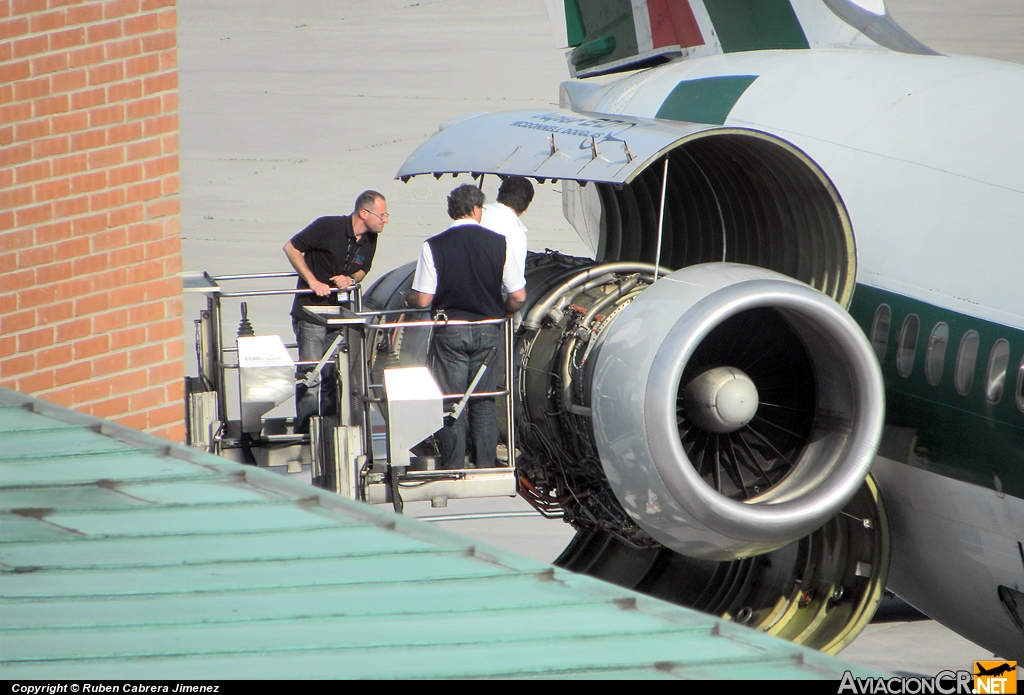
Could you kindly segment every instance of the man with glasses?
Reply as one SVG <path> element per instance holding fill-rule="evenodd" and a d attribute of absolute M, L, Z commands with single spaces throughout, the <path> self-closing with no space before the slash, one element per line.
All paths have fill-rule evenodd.
<path fill-rule="evenodd" d="M 357 197 L 353 213 L 347 216 L 328 216 L 318 218 L 284 245 L 284 253 L 299 276 L 297 289 L 311 289 L 312 293 L 297 294 L 290 312 L 299 348 L 299 359 L 303 361 L 318 361 L 333 342 L 339 331 L 330 331 L 325 327 L 307 320 L 303 307 L 310 305 L 339 305 L 339 292 L 361 281 L 370 270 L 376 247 L 378 234 L 382 232 L 388 220 L 386 200 L 378 191 L 366 190 Z M 309 389 L 301 384 L 296 387 L 296 432 L 308 432 L 308 420 L 311 415 L 335 415 L 336 407 L 333 397 L 334 389 L 327 389 L 321 403 L 318 379 Z M 329 363 L 320 376 L 331 382 L 333 372 Z"/>

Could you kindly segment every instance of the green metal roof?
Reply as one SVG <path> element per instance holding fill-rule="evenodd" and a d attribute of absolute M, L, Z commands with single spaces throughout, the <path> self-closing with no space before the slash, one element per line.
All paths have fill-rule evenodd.
<path fill-rule="evenodd" d="M 240 465 L 0 388 L 0 671 L 5 679 L 100 678 L 458 678 L 483 677 L 720 678 L 840 678 L 846 668 L 862 676 L 866 671 L 764 634 L 463 538 L 411 519 L 342 498 L 265 470 Z"/>

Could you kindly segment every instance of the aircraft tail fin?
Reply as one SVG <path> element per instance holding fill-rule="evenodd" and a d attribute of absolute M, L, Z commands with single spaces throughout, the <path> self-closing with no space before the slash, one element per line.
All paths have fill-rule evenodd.
<path fill-rule="evenodd" d="M 884 0 L 544 0 L 556 42 L 571 49 L 567 54 L 570 73 L 575 78 L 636 69 L 671 60 L 743 51 L 840 47 L 853 48 L 885 48 L 907 53 L 930 54 L 936 53 L 912 37 L 888 15 Z"/>

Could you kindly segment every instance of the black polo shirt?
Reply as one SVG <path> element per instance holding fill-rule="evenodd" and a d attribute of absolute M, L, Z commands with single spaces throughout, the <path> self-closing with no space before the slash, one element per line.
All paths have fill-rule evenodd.
<path fill-rule="evenodd" d="M 376 233 L 365 232 L 357 242 L 349 216 L 328 216 L 318 218 L 291 239 L 291 244 L 304 255 L 305 262 L 316 279 L 321 282 L 334 286 L 330 278 L 339 275 L 352 275 L 360 271 L 369 273 L 376 248 Z M 325 297 L 319 297 L 314 294 L 296 295 L 291 312 L 293 318 L 305 320 L 307 316 L 301 308 L 306 305 L 335 305 L 339 303 L 337 292 Z M 297 289 L 309 289 L 308 284 L 300 277 L 297 284 Z"/>

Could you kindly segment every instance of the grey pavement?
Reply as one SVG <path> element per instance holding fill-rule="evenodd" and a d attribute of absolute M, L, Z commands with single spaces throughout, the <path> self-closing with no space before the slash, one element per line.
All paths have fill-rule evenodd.
<path fill-rule="evenodd" d="M 403 185 L 392 178 L 405 158 L 445 120 L 468 113 L 556 105 L 558 84 L 567 77 L 563 52 L 554 45 L 541 0 L 437 0 L 432 2 L 328 0 L 178 0 L 180 89 L 182 229 L 184 268 L 220 274 L 290 270 L 281 248 L 290 237 L 319 215 L 348 213 L 358 192 L 373 187 L 387 195 L 391 217 L 369 280 L 415 257 L 423 239 L 447 227 L 443 198 L 458 180 L 422 178 Z M 1024 2 L 1017 0 L 889 0 L 890 11 L 913 35 L 937 50 L 1024 62 Z M 843 653 L 845 659 L 883 670 L 932 675 L 945 668 L 967 669 L 973 660 L 991 655 L 931 621 L 874 624 Z M 511 515 L 503 518 L 436 521 L 438 525 L 548 562 L 559 553 L 573 533 L 563 522 Z M 536 201 L 525 216 L 531 249 L 558 248 L 567 253 L 589 255 L 589 250 L 562 217 L 559 188 L 550 184 L 539 187 Z M 489 510 L 517 514 L 529 509 L 522 499 L 452 501 L 448 509 L 433 510 L 426 504 L 407 506 L 413 516 L 476 514 Z M 259 333 L 290 334 L 286 300 L 250 302 L 250 312 Z M 201 304 L 192 296 L 186 301 L 186 336 Z M 493 196 L 496 182 L 489 180 L 484 190 Z M 226 311 L 227 321 L 238 320 L 233 308 Z"/>

